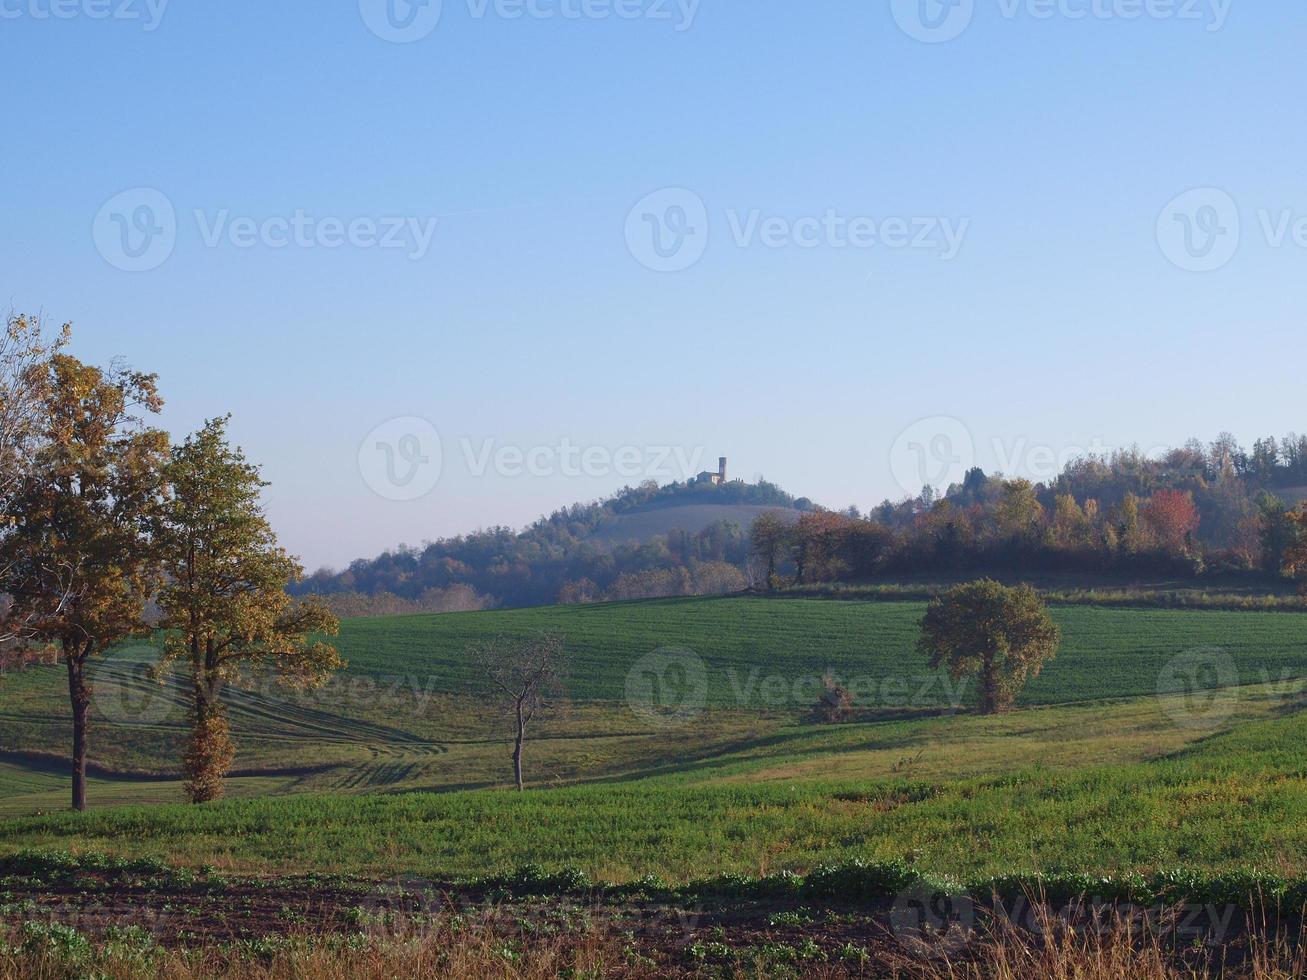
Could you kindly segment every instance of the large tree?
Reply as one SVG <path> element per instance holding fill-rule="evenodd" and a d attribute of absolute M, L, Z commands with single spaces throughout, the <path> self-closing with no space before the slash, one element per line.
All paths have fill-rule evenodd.
<path fill-rule="evenodd" d="M 35 465 L 37 451 L 48 428 L 44 420 L 45 397 L 51 377 L 49 358 L 68 343 L 70 327 L 66 325 L 52 337 L 47 337 L 41 317 L 9 313 L 0 342 L 0 554 L 4 549 L 3 543 L 13 530 L 12 502 Z M 26 638 L 27 624 L 6 614 L 10 608 L 6 599 L 4 608 L 0 610 L 0 645 L 13 645 L 12 649 L 0 649 L 0 657 L 17 660 L 22 651 L 21 642 Z M 12 591 L 11 572 L 15 570 L 10 563 L 0 561 L 0 591 L 7 595 Z"/>
<path fill-rule="evenodd" d="M 562 680 L 566 667 L 563 639 L 556 633 L 543 633 L 526 637 L 500 637 L 473 647 L 470 658 L 487 677 L 495 702 L 513 718 L 514 732 L 513 767 L 516 788 L 520 791 L 524 788 L 523 771 L 523 753 L 527 730 L 532 721 L 564 696 Z"/>
<path fill-rule="evenodd" d="M 244 669 L 275 674 L 280 683 L 291 688 L 318 686 L 344 665 L 335 648 L 315 636 L 336 634 L 337 618 L 315 597 L 294 603 L 285 588 L 303 577 L 302 565 L 280 547 L 260 505 L 263 483 L 258 469 L 226 437 L 226 419 L 215 419 L 172 451 L 166 472 L 170 489 L 156 528 L 157 543 L 167 580 L 158 600 L 167 634 L 161 668 L 181 661 L 190 680 L 192 731 L 183 760 L 189 798 L 196 803 L 219 799 L 234 756 L 222 692 Z"/>
<path fill-rule="evenodd" d="M 154 376 L 116 368 L 101 370 L 60 352 L 49 359 L 41 386 L 39 448 L 9 501 L 11 529 L 4 542 L 5 564 L 10 568 L 11 618 L 23 622 L 31 642 L 55 646 L 66 664 L 73 725 L 73 808 L 86 808 L 86 767 L 92 690 L 87 678 L 88 662 L 125 638 L 150 629 L 144 617 L 147 603 L 157 590 L 156 564 L 149 529 L 159 503 L 163 465 L 167 454 L 167 434 L 145 425 L 138 412 L 157 413 L 161 407 Z"/>
<path fill-rule="evenodd" d="M 931 668 L 945 666 L 954 679 L 974 674 L 980 678 L 980 709 L 982 714 L 992 714 L 1010 707 L 1028 678 L 1038 675 L 1044 662 L 1054 657 L 1060 644 L 1060 629 L 1049 616 L 1042 601 L 1030 586 L 1006 587 L 989 578 L 956 587 L 931 601 L 922 622 L 918 649 L 930 658 Z"/>

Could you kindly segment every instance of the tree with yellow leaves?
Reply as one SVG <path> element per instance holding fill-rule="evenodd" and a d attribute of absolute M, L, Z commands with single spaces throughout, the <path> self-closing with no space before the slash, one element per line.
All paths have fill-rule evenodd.
<path fill-rule="evenodd" d="M 258 468 L 226 440 L 226 418 L 210 420 L 201 431 L 173 449 L 167 468 L 169 491 L 156 528 L 156 538 L 167 581 L 158 599 L 167 636 L 160 670 L 181 662 L 190 682 L 192 730 L 183 760 L 188 797 L 196 804 L 219 799 L 235 754 L 222 692 L 246 670 L 272 675 L 289 689 L 318 686 L 344 664 L 334 647 L 315 637 L 336 634 L 339 622 L 318 599 L 294 602 L 285 588 L 302 577 L 303 567 L 279 545 L 258 500 L 264 484 Z"/>
<path fill-rule="evenodd" d="M 45 363 L 40 384 L 40 426 L 31 463 L 9 497 L 3 553 L 11 599 L 10 620 L 22 623 L 28 643 L 53 646 L 66 665 L 73 726 L 72 807 L 86 809 L 86 771 L 93 687 L 88 678 L 89 663 L 126 638 L 149 631 L 144 612 L 159 583 L 149 529 L 160 501 L 162 471 L 167 455 L 167 433 L 146 427 L 138 412 L 158 413 L 162 405 L 153 376 L 115 368 L 102 370 L 58 352 Z"/>

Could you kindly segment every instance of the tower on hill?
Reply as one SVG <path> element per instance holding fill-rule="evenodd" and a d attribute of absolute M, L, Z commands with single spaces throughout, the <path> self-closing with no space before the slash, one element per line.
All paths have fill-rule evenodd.
<path fill-rule="evenodd" d="M 710 483 L 715 486 L 721 485 L 727 482 L 727 456 L 719 457 L 719 467 L 717 472 L 708 471 L 704 471 L 698 474 L 696 478 L 696 482 L 703 483 Z"/>

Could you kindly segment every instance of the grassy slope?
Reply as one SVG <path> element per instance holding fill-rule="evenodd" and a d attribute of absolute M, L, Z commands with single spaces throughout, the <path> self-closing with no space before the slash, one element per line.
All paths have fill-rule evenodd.
<path fill-rule="evenodd" d="M 81 847 L 224 867 L 292 869 L 327 868 L 383 874 L 399 872 L 468 876 L 510 869 L 525 862 L 578 865 L 593 874 L 621 881 L 650 871 L 681 879 L 721 871 L 755 873 L 804 867 L 849 857 L 908 858 L 933 871 L 964 875 L 1033 871 L 1153 869 L 1181 865 L 1221 870 L 1252 866 L 1302 875 L 1307 865 L 1307 714 L 1279 709 L 1279 717 L 1249 723 L 1158 761 L 1060 770 L 1035 765 L 971 778 L 929 780 L 904 776 L 867 780 L 687 783 L 684 775 L 523 794 L 499 791 L 385 796 L 297 796 L 203 807 L 105 808 L 85 816 L 65 815 L 0 822 L 0 853 L 22 846 Z"/>
<path fill-rule="evenodd" d="M 939 679 L 913 650 L 923 603 L 897 602 L 878 603 L 730 597 L 668 600 L 350 621 L 343 629 L 339 645 L 356 673 L 382 676 L 409 672 L 450 691 L 466 690 L 480 682 L 461 656 L 468 645 L 498 633 L 550 629 L 562 632 L 575 659 L 572 693 L 585 700 L 622 700 L 627 673 L 641 656 L 659 648 L 689 649 L 708 665 L 709 703 L 720 707 L 742 707 L 736 690 L 745 689 L 752 671 L 789 677 L 818 676 L 828 668 L 845 677 L 900 678 L 912 692 Z M 1026 689 L 1023 704 L 1048 704 L 1098 698 L 1149 695 L 1156 691 L 1159 671 L 1173 657 L 1189 649 L 1218 646 L 1232 653 L 1245 684 L 1307 674 L 1307 622 L 1292 614 L 1059 607 L 1052 610 L 1065 635 L 1060 656 Z M 764 707 L 763 691 L 753 688 L 743 706 Z"/>
<path fill-rule="evenodd" d="M 303 790 L 360 792 L 390 789 L 476 788 L 502 782 L 505 732 L 476 699 L 460 693 L 478 683 L 462 657 L 467 645 L 500 632 L 559 629 L 573 652 L 573 711 L 540 727 L 531 760 L 538 778 L 561 782 L 653 772 L 746 748 L 753 752 L 808 708 L 822 673 L 828 669 L 857 686 L 866 721 L 935 712 L 950 702 L 942 674 L 928 671 L 912 648 L 922 604 L 732 598 L 664 601 L 348 621 L 339 640 L 351 669 L 323 693 L 290 699 L 274 691 L 243 693 L 234 698 L 233 725 L 241 749 L 238 766 L 253 783 L 235 782 L 236 793 Z M 1244 683 L 1307 674 L 1307 621 L 1294 614 L 1138 610 L 1065 607 L 1053 610 L 1065 633 L 1062 653 L 1029 688 L 1023 702 L 1034 705 L 1154 694 L 1162 667 L 1181 651 L 1218 646 L 1232 654 Z M 151 651 L 135 647 L 101 668 L 92 758 L 108 775 L 135 775 L 138 781 L 102 781 L 92 799 L 117 802 L 176 799 L 177 787 L 164 780 L 174 772 L 186 715 L 181 689 L 152 686 L 141 675 Z M 0 707 L 0 750 L 44 750 L 51 758 L 34 767 L 26 758 L 0 755 L 0 814 L 61 806 L 64 777 L 56 768 L 69 740 L 61 675 L 51 668 L 5 679 Z M 709 710 L 672 738 L 631 711 L 624 700 L 627 673 L 640 657 L 661 647 L 695 650 L 707 667 Z M 835 774 L 866 769 L 847 752 L 824 759 L 816 752 L 805 772 Z M 900 759 L 917 751 L 910 739 L 884 747 L 885 758 Z M 1031 759 L 1041 750 L 1021 749 Z"/>
<path fill-rule="evenodd" d="M 930 681 L 911 648 L 921 604 L 735 599 L 666 601 L 348 622 L 340 640 L 352 667 L 343 682 L 312 698 L 287 701 L 267 691 L 240 695 L 232 712 L 246 774 L 231 780 L 232 803 L 213 808 L 102 809 L 90 814 L 0 822 L 0 850 L 28 845 L 88 847 L 250 867 L 339 867 L 376 872 L 481 873 L 529 861 L 581 864 L 598 876 L 620 879 L 650 870 L 681 877 L 721 870 L 760 872 L 849 856 L 918 857 L 937 870 L 965 873 L 1020 869 L 1148 867 L 1177 861 L 1224 868 L 1251 862 L 1300 872 L 1304 870 L 1304 729 L 1299 678 L 1307 674 L 1307 621 L 1295 614 L 1058 608 L 1066 639 L 1061 655 L 1027 691 L 1027 709 L 999 718 L 905 712 L 889 700 Z M 362 794 L 384 790 L 468 789 L 504 784 L 508 748 L 476 697 L 448 693 L 476 683 L 459 656 L 469 643 L 500 631 L 562 629 L 576 657 L 573 711 L 542 726 L 528 749 L 528 774 L 546 785 L 587 784 L 524 797 L 485 791 L 381 798 Z M 157 776 L 122 778 L 122 772 L 169 773 L 185 717 L 178 691 L 147 687 L 132 664 L 149 653 L 136 650 L 102 675 L 100 698 L 120 716 L 99 721 L 92 757 L 117 771 L 92 780 L 93 804 L 178 800 L 178 783 Z M 710 709 L 677 728 L 650 727 L 623 702 L 626 673 L 641 656 L 661 646 L 690 647 L 708 664 Z M 0 746 L 62 750 L 67 737 L 57 670 L 6 678 L 0 708 Z M 1155 694 L 1163 665 L 1181 651 L 1214 646 L 1231 651 L 1245 686 L 1220 694 L 1212 725 L 1192 725 L 1193 703 Z M 795 724 L 810 694 L 789 691 L 769 706 L 753 676 L 818 677 L 825 669 L 873 681 L 858 723 L 828 728 Z M 66 777 L 52 761 L 38 763 L 0 756 L 0 819 L 65 806 Z M 123 708 L 145 704 L 146 717 L 121 717 Z M 299 791 L 325 795 L 240 801 Z"/>

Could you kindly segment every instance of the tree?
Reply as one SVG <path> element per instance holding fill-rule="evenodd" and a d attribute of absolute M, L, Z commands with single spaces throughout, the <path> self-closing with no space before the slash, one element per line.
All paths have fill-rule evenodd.
<path fill-rule="evenodd" d="M 1284 556 L 1284 573 L 1301 581 L 1300 591 L 1307 596 L 1307 502 L 1303 502 L 1298 509 L 1287 514 L 1292 529 L 1291 533 L 1292 539 L 1285 549 Z"/>
<path fill-rule="evenodd" d="M 523 790 L 523 749 L 528 727 L 538 716 L 558 703 L 564 696 L 562 680 L 566 669 L 565 652 L 562 637 L 554 633 L 542 633 L 523 638 L 501 636 L 489 642 L 477 645 L 470 652 L 471 659 L 486 676 L 497 700 L 512 716 L 514 723 L 514 738 L 513 761 L 515 784 L 518 791 Z"/>
<path fill-rule="evenodd" d="M 1283 574 L 1290 550 L 1299 536 L 1293 515 L 1284 501 L 1280 497 L 1263 490 L 1258 496 L 1259 526 L 1261 545 L 1261 561 L 1263 569 L 1276 575 Z"/>
<path fill-rule="evenodd" d="M 197 804 L 222 797 L 223 781 L 235 757 L 222 692 L 245 668 L 275 673 L 280 684 L 290 688 L 316 687 L 344 665 L 335 648 L 313 636 L 337 634 L 338 620 L 317 597 L 294 603 L 285 588 L 304 576 L 300 563 L 279 546 L 258 499 L 264 485 L 258 469 L 226 441 L 226 418 L 210 420 L 200 431 L 172 450 L 166 472 L 170 490 L 154 530 L 167 581 L 158 598 L 167 637 L 159 669 L 182 660 L 188 673 L 192 694 L 191 715 L 192 731 L 183 760 L 188 797 Z"/>
<path fill-rule="evenodd" d="M 127 637 L 146 632 L 145 608 L 157 588 L 157 574 L 149 528 L 159 503 L 167 434 L 145 426 L 136 411 L 157 413 L 162 406 L 154 376 L 113 368 L 104 371 L 61 353 L 50 358 L 41 387 L 43 429 L 30 473 L 25 475 L 10 501 L 11 531 L 5 543 L 5 563 L 11 570 L 12 618 L 23 621 L 32 641 L 55 646 L 66 663 L 73 724 L 73 807 L 80 811 L 86 808 L 86 767 L 92 690 L 87 678 L 88 662 Z"/>
<path fill-rule="evenodd" d="M 1060 629 L 1049 616 L 1044 605 L 1030 585 L 1008 588 L 988 578 L 955 588 L 932 600 L 922 621 L 918 650 L 930 658 L 931 668 L 946 666 L 954 680 L 967 675 L 979 675 L 981 684 L 980 713 L 993 714 L 1010 706 L 1028 678 L 1038 675 L 1044 662 L 1055 656 L 1060 643 Z"/>
<path fill-rule="evenodd" d="M 32 473 L 42 436 L 47 428 L 44 417 L 46 395 L 51 376 L 49 362 L 51 356 L 67 345 L 71 329 L 67 324 L 51 339 L 46 339 L 44 325 L 39 316 L 23 316 L 10 313 L 7 318 L 4 333 L 0 337 L 0 553 L 13 528 L 12 503 L 25 478 Z M 25 638 L 27 624 L 6 614 L 13 611 L 11 606 L 0 614 L 0 644 L 13 644 Z M 9 575 L 14 569 L 8 562 L 0 562 L 0 593 L 13 590 Z M 20 662 L 23 648 L 19 646 L 5 652 L 5 658 Z"/>
<path fill-rule="evenodd" d="M 1120 509 L 1118 539 L 1121 549 L 1128 555 L 1138 554 L 1145 550 L 1147 544 L 1140 520 L 1139 498 L 1133 493 L 1127 492 L 1124 497 Z"/>
<path fill-rule="evenodd" d="M 1058 494 L 1055 499 L 1054 513 L 1047 532 L 1047 539 L 1054 549 L 1070 552 L 1087 551 L 1091 549 L 1093 530 L 1092 523 L 1072 494 Z"/>
<path fill-rule="evenodd" d="M 1181 556 L 1189 553 L 1192 543 L 1192 535 L 1199 528 L 1200 518 L 1192 493 L 1173 490 L 1158 490 L 1152 494 L 1142 509 L 1142 514 L 1159 546 L 1169 554 Z"/>
<path fill-rule="evenodd" d="M 814 511 L 801 515 L 789 533 L 796 570 L 796 580 L 800 585 L 807 581 L 830 581 L 838 578 L 844 567 L 842 559 L 844 538 L 849 521 L 838 514 L 828 511 Z"/>
<path fill-rule="evenodd" d="M 765 564 L 767 589 L 772 590 L 777 586 L 777 561 L 786 543 L 789 533 L 789 528 L 778 512 L 768 511 L 759 515 L 754 521 L 751 528 L 751 539 L 753 550 Z"/>
<path fill-rule="evenodd" d="M 1001 495 L 994 509 L 996 532 L 1000 540 L 1027 543 L 1035 539 L 1045 515 L 1032 483 L 1023 478 L 1003 482 Z"/>

